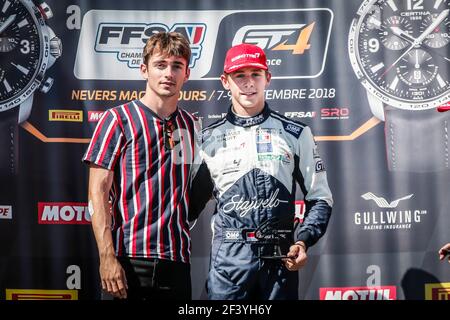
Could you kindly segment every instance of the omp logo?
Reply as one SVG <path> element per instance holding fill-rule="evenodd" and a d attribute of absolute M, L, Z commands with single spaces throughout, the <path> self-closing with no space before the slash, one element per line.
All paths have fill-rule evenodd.
<path fill-rule="evenodd" d="M 396 300 L 396 286 L 378 286 L 376 287 L 344 287 L 324 288 L 320 288 L 320 300 Z"/>
<path fill-rule="evenodd" d="M 228 240 L 235 240 L 239 239 L 240 236 L 239 231 L 229 231 L 229 230 L 225 232 L 225 239 Z"/>
<path fill-rule="evenodd" d="M 305 200 L 295 200 L 294 205 L 295 206 L 294 223 L 303 223 L 305 214 L 306 208 L 304 201 Z"/>
<path fill-rule="evenodd" d="M 88 111 L 88 122 L 98 122 L 101 118 L 104 112 L 105 111 Z"/>
<path fill-rule="evenodd" d="M 425 300 L 450 300 L 450 282 L 445 282 L 447 283 L 433 283 L 425 284 Z"/>
<path fill-rule="evenodd" d="M 413 194 L 408 195 L 392 201 L 388 203 L 389 202 L 385 199 L 377 196 L 371 192 L 368 192 L 360 196 L 366 200 L 372 200 L 381 208 L 396 208 L 398 205 L 400 201 L 405 200 L 412 198 Z"/>
<path fill-rule="evenodd" d="M 310 49 L 310 45 L 309 40 L 315 24 L 314 22 L 308 25 L 302 24 L 268 25 L 249 25 L 243 27 L 237 31 L 233 40 L 232 46 L 241 43 L 248 43 L 257 45 L 265 50 L 282 51 L 289 51 L 293 54 L 304 54 L 306 50 Z M 293 43 L 288 43 L 294 34 L 296 35 Z"/>
<path fill-rule="evenodd" d="M 38 224 L 90 224 L 91 218 L 88 210 L 87 203 L 63 202 L 38 202 Z"/>
<path fill-rule="evenodd" d="M 0 219 L 12 219 L 12 206 L 8 205 L 0 205 Z"/>
<path fill-rule="evenodd" d="M 49 110 L 49 121 L 56 121 L 77 122 L 82 122 L 83 120 L 83 111 L 79 110 Z"/>
<path fill-rule="evenodd" d="M 51 290 L 29 289 L 6 289 L 6 300 L 78 300 L 78 290 Z"/>
<path fill-rule="evenodd" d="M 286 130 L 291 132 L 297 134 L 300 132 L 301 128 L 301 127 L 290 124 L 287 124 L 285 127 Z"/>
<path fill-rule="evenodd" d="M 197 61 L 201 57 L 202 45 L 206 31 L 206 25 L 203 23 L 179 23 L 169 26 L 162 23 L 153 23 L 149 24 L 139 23 L 100 23 L 97 30 L 97 35 L 95 45 L 95 51 L 102 53 L 113 53 L 117 55 L 117 60 L 121 62 L 125 62 L 129 68 L 138 68 L 142 62 L 142 54 L 143 48 L 146 42 L 151 35 L 160 32 L 178 32 L 184 35 L 190 44 L 192 54 L 189 67 L 194 68 Z"/>

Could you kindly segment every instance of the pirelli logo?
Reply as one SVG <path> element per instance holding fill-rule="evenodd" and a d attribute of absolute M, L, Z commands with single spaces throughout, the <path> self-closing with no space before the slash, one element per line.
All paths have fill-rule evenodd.
<path fill-rule="evenodd" d="M 56 110 L 52 109 L 54 110 L 49 110 L 49 121 L 56 121 L 75 122 L 83 122 L 83 111 L 81 110 Z"/>
<path fill-rule="evenodd" d="M 437 283 L 425 284 L 425 300 L 450 300 L 450 282 L 445 282 L 447 283 Z"/>
<path fill-rule="evenodd" d="M 78 290 L 53 290 L 31 289 L 6 289 L 6 300 L 78 300 Z"/>

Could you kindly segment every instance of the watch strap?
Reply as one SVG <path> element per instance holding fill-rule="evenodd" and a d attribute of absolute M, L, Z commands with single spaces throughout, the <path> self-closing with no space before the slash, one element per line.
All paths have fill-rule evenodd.
<path fill-rule="evenodd" d="M 0 112 L 0 178 L 12 177 L 17 173 L 18 169 L 18 122 L 19 108 L 17 107 L 6 111 Z"/>
<path fill-rule="evenodd" d="M 411 111 L 385 108 L 385 131 L 387 155 L 388 167 L 390 171 L 419 172 L 434 172 L 446 170 L 450 169 L 449 156 L 449 143 L 450 113 L 440 113 L 433 109 L 417 111 Z"/>

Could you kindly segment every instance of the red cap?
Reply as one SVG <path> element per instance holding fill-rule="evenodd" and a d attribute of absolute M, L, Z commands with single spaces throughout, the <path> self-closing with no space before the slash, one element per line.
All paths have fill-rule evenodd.
<path fill-rule="evenodd" d="M 267 70 L 266 56 L 263 50 L 259 47 L 255 45 L 243 43 L 234 46 L 230 48 L 227 52 L 224 65 L 224 73 L 230 73 L 245 67 L 253 67 L 262 69 Z"/>

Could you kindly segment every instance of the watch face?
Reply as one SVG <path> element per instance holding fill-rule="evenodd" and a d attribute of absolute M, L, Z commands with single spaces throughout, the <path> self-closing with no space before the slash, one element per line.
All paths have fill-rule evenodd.
<path fill-rule="evenodd" d="M 40 32 L 41 27 L 44 23 L 43 19 L 35 7 L 25 2 L 9 0 L 4 1 L 0 0 L 0 111 L 6 110 L 19 104 L 31 94 L 37 86 L 35 79 L 42 68 L 42 55 L 43 37 Z"/>
<path fill-rule="evenodd" d="M 361 4 L 356 17 L 352 23 L 349 35 L 349 54 L 353 69 L 368 91 L 388 104 L 399 108 L 417 110 L 433 108 L 450 100 L 450 0 L 366 0 Z"/>

